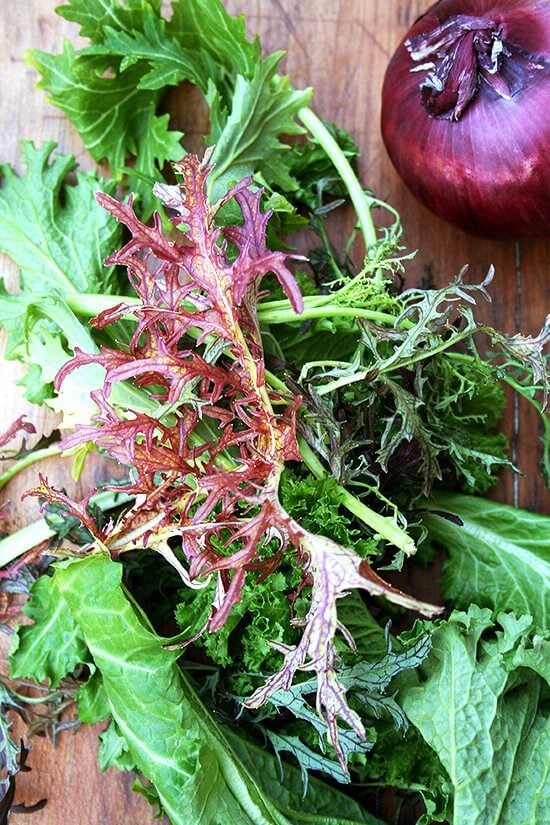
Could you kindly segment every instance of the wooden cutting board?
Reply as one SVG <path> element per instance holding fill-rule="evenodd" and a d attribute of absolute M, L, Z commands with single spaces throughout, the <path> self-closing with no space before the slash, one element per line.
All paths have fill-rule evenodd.
<path fill-rule="evenodd" d="M 297 87 L 314 86 L 314 107 L 318 114 L 351 131 L 360 145 L 362 181 L 401 212 L 409 249 L 420 250 L 408 267 L 407 287 L 430 281 L 437 286 L 448 282 L 466 262 L 470 265 L 472 280 L 480 281 L 491 263 L 496 269 L 492 303 L 481 308 L 484 320 L 509 333 L 535 334 L 541 328 L 547 307 L 547 266 L 550 250 L 549 242 L 503 243 L 474 239 L 442 223 L 414 201 L 399 181 L 385 153 L 379 131 L 380 91 L 385 67 L 399 41 L 413 21 L 429 4 L 418 0 L 244 0 L 226 0 L 230 12 L 245 11 L 249 33 L 260 33 L 265 51 L 287 49 L 284 68 Z M 96 763 L 97 739 L 93 730 L 62 736 L 57 750 L 44 740 L 34 740 L 30 761 L 32 772 L 19 776 L 17 799 L 29 804 L 47 796 L 47 807 L 34 815 L 17 815 L 14 821 L 20 825 L 145 825 L 153 821 L 149 805 L 130 791 L 131 780 L 112 770 L 101 776 Z M 1 52 L 0 162 L 10 163 L 21 172 L 19 140 L 56 140 L 64 153 L 72 152 L 85 169 L 94 165 L 65 116 L 46 102 L 44 93 L 34 88 L 36 73 L 21 58 L 28 47 L 60 52 L 65 36 L 78 43 L 74 27 L 53 13 L 58 0 L 27 0 L 23 8 L 17 0 L 3 0 L 0 18 Z M 550 502 L 537 469 L 540 458 L 537 417 L 524 405 L 509 404 L 506 422 L 513 443 L 514 459 L 525 475 L 505 475 L 493 495 L 498 499 L 548 513 Z M 55 417 L 37 409 L 29 410 L 15 382 L 22 372 L 15 363 L 2 363 L 3 401 L 0 414 L 0 432 L 20 413 L 26 412 L 41 432 L 49 432 L 55 425 Z M 11 507 L 13 525 L 21 525 L 36 516 L 36 502 L 19 503 L 20 493 L 34 482 L 36 467 L 14 479 L 5 492 Z M 91 466 L 78 486 L 69 479 L 67 465 L 53 459 L 40 467 L 57 486 L 65 486 L 77 496 L 105 472 L 99 463 Z M 181 96 L 175 92 L 168 103 L 175 123 L 195 139 L 197 111 L 183 111 Z M 10 262 L 0 260 L 1 270 L 13 287 L 17 274 Z"/>

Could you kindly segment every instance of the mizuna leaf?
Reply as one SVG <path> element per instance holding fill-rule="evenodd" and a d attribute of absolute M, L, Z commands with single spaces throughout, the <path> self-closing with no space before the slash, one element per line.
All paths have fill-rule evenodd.
<path fill-rule="evenodd" d="M 22 157 L 27 171 L 18 177 L 9 166 L 2 167 L 3 184 L 0 190 L 0 250 L 10 256 L 21 269 L 20 292 L 10 295 L 0 283 L 0 326 L 7 331 L 6 358 L 20 360 L 29 366 L 25 381 L 27 399 L 39 404 L 53 396 L 52 379 L 76 346 L 90 350 L 95 346 L 90 333 L 69 308 L 67 300 L 82 293 L 112 293 L 118 285 L 114 267 L 104 267 L 104 258 L 121 237 L 120 226 L 95 204 L 94 193 L 99 190 L 112 193 L 115 186 L 93 173 L 76 172 L 76 185 L 69 184 L 67 177 L 77 166 L 72 156 L 52 155 L 56 143 L 48 142 L 37 149 L 31 142 L 22 142 Z M 89 391 L 94 385 L 90 370 L 78 380 L 68 382 L 64 395 L 64 413 L 69 421 L 71 411 L 90 416 L 95 408 L 89 399 Z M 96 371 L 95 385 L 100 386 L 101 373 Z"/>
<path fill-rule="evenodd" d="M 297 189 L 297 183 L 289 171 L 291 147 L 278 139 L 282 135 L 302 134 L 304 130 L 296 124 L 295 117 L 301 108 L 308 105 L 311 94 L 310 90 L 296 92 L 290 84 L 288 78 L 275 76 L 283 52 L 278 52 L 257 63 L 253 76 L 248 79 L 238 75 L 230 112 L 225 111 L 219 93 L 211 83 L 208 99 L 211 109 L 211 131 L 207 144 L 214 147 L 212 158 L 214 169 L 209 184 L 213 199 L 219 198 L 232 185 L 243 178 L 259 172 L 274 187 L 287 192 Z"/>
<path fill-rule="evenodd" d="M 139 174 L 145 178 L 137 176 L 134 190 L 144 198 L 143 211 L 147 216 L 152 211 L 153 201 L 150 194 L 152 182 L 160 177 L 162 167 L 167 160 L 176 160 L 184 153 L 179 142 L 183 134 L 168 129 L 168 115 L 155 115 L 160 92 L 137 88 L 143 72 L 139 65 L 132 66 L 123 72 L 108 73 L 112 67 L 110 59 L 102 56 L 80 56 L 67 41 L 62 54 L 52 55 L 34 50 L 28 53 L 27 60 L 42 76 L 39 86 L 47 91 L 50 101 L 65 113 L 96 161 L 108 159 L 114 179 L 120 182 L 129 152 L 137 157 Z"/>
<path fill-rule="evenodd" d="M 550 518 L 485 499 L 453 494 L 436 493 L 428 503 L 442 513 L 447 512 L 460 519 L 460 525 L 435 513 L 424 516 L 423 521 L 431 539 L 444 547 L 450 557 L 445 564 L 442 585 L 444 595 L 460 608 L 467 608 L 472 602 L 496 611 L 510 610 L 519 615 L 529 613 L 538 627 L 547 628 L 550 610 Z"/>
<path fill-rule="evenodd" d="M 297 111 L 309 102 L 310 91 L 294 91 L 287 79 L 275 75 L 282 52 L 263 59 L 258 39 L 248 41 L 242 15 L 234 19 L 226 12 L 220 0 L 175 1 L 169 22 L 163 16 L 160 2 L 143 3 L 135 0 L 122 4 L 115 0 L 88 3 L 73 0 L 58 10 L 63 17 L 81 25 L 81 35 L 90 39 L 91 44 L 78 52 L 66 41 L 62 54 L 54 55 L 31 49 L 26 59 L 41 75 L 40 87 L 48 93 L 50 101 L 67 115 L 96 161 L 108 160 L 113 176 L 120 181 L 125 173 L 132 178 L 133 191 L 141 196 L 141 214 L 148 218 L 155 204 L 150 192 L 154 181 L 161 180 L 164 163 L 182 158 L 181 133 L 169 128 L 168 115 L 160 114 L 160 102 L 166 88 L 186 80 L 196 85 L 207 97 L 212 110 L 210 144 L 217 143 L 213 159 L 219 169 L 211 178 L 214 199 L 226 192 L 229 182 L 257 173 L 271 188 L 279 186 L 290 193 L 298 186 L 289 170 L 292 160 L 290 148 L 278 138 L 305 132 L 296 122 Z M 125 162 L 133 155 L 135 163 L 130 169 Z"/>

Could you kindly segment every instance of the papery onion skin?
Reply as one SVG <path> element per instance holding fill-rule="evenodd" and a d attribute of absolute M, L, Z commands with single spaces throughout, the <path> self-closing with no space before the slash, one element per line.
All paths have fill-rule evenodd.
<path fill-rule="evenodd" d="M 399 46 L 387 69 L 382 94 L 382 135 L 389 155 L 399 175 L 410 190 L 426 207 L 449 222 L 473 234 L 491 238 L 512 239 L 533 236 L 550 236 L 550 0 L 441 0 L 418 19 Z M 502 40 L 525 55 L 536 56 L 536 70 L 522 71 L 532 63 L 524 60 L 519 77 L 512 75 L 511 97 L 506 100 L 482 81 L 474 98 L 456 121 L 429 115 L 422 104 L 420 85 L 428 71 L 410 71 L 417 67 L 405 44 L 406 39 L 429 32 L 458 14 L 489 18 L 502 28 Z"/>

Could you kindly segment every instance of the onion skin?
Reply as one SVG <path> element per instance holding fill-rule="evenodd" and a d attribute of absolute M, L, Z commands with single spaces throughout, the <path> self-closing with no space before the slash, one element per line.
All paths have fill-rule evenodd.
<path fill-rule="evenodd" d="M 411 193 L 429 209 L 450 223 L 475 235 L 500 239 L 516 239 L 533 236 L 550 236 L 550 0 L 441 0 L 420 17 L 400 44 L 387 69 L 382 94 L 382 136 L 392 163 Z M 517 73 L 511 62 L 511 96 L 507 99 L 498 94 L 482 80 L 476 94 L 457 120 L 430 115 L 423 106 L 420 85 L 428 71 L 418 71 L 405 43 L 408 38 L 428 33 L 458 14 L 489 18 L 502 28 L 502 41 L 523 55 Z M 525 71 L 526 55 L 536 57 L 537 71 Z M 513 55 L 503 61 L 514 61 Z"/>

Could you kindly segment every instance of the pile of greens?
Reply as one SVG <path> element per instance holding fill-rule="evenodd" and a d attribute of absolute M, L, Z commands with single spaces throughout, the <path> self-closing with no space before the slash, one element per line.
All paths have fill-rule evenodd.
<path fill-rule="evenodd" d="M 27 399 L 62 413 L 62 434 L 18 454 L 0 484 L 46 455 L 71 455 L 76 477 L 94 450 L 111 461 L 113 480 L 78 503 L 41 474 L 34 490 L 45 510 L 43 519 L 0 541 L 1 590 L 30 594 L 10 651 L 10 686 L 4 686 L 0 746 L 7 822 L 15 779 L 27 753 L 12 742 L 6 712 L 32 701 L 16 692 L 18 679 L 47 684 L 39 698 L 57 731 L 60 711 L 76 700 L 80 723 L 104 722 L 99 763 L 136 774 L 134 787 L 174 823 L 221 825 L 228 823 L 381 823 L 375 808 L 380 791 L 391 786 L 397 799 L 422 798 L 422 813 L 408 822 L 535 823 L 549 819 L 548 622 L 550 519 L 483 499 L 503 467 L 515 473 L 500 425 L 508 386 L 540 412 L 545 428 L 544 474 L 550 478 L 550 429 L 544 414 L 548 381 L 543 347 L 549 335 L 508 337 L 476 320 L 476 301 L 487 299 L 493 271 L 479 285 L 467 282 L 465 269 L 444 289 L 400 289 L 407 262 L 398 214 L 361 187 L 355 170 L 358 151 L 350 135 L 308 109 L 311 91 L 298 91 L 277 71 L 282 52 L 264 57 L 258 39 L 248 41 L 243 20 L 229 16 L 219 0 L 175 0 L 167 20 L 158 0 L 72 0 L 57 12 L 77 24 L 90 45 L 55 55 L 34 51 L 27 55 L 52 103 L 66 113 L 96 161 L 109 163 L 110 179 L 76 170 L 73 158 L 54 153 L 55 145 L 23 143 L 24 175 L 3 166 L 0 193 L 0 248 L 20 266 L 20 290 L 0 293 L 0 323 L 7 333 L 6 356 L 24 362 Z M 187 80 L 202 92 L 211 118 L 202 159 L 188 152 L 163 109 L 165 91 Z M 422 565 L 446 550 L 441 590 L 445 608 L 420 601 L 402 590 L 400 571 L 418 551 Z M 348 196 L 356 210 L 357 228 L 342 251 L 332 247 L 326 225 Z M 291 252 L 287 233 L 303 227 L 315 239 L 306 259 Z M 19 419 L 0 441 L 0 447 L 31 426 Z M 384 210 L 390 219 L 377 228 L 372 217 Z M 366 251 L 359 265 L 353 261 L 361 241 Z"/>

